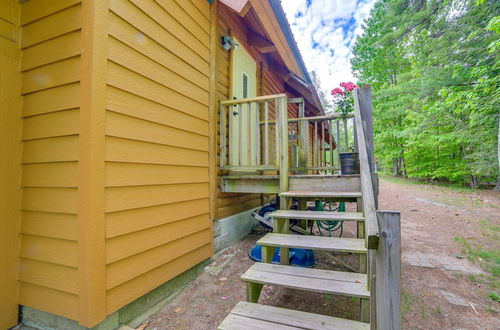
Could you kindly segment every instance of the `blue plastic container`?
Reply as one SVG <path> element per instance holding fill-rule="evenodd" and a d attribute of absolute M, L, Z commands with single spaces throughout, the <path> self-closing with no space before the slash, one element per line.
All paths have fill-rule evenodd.
<path fill-rule="evenodd" d="M 290 250 L 290 265 L 294 266 L 305 267 L 312 267 L 316 264 L 314 253 L 312 250 L 292 248 Z M 249 255 L 250 258 L 255 261 L 260 262 L 262 261 L 262 246 L 256 245 L 250 250 Z M 279 246 L 276 250 L 271 263 L 280 264 L 280 249 Z"/>

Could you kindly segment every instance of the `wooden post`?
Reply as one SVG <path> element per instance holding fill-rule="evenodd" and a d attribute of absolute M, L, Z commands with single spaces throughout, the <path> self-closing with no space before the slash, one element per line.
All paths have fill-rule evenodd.
<path fill-rule="evenodd" d="M 286 95 L 280 98 L 280 102 L 278 118 L 280 134 L 279 145 L 280 143 L 280 163 L 279 167 L 280 187 L 280 192 L 284 192 L 288 190 L 289 180 L 289 166 L 288 143 L 288 103 Z M 280 247 L 280 258 L 281 264 L 289 264 L 289 248 Z M 289 223 L 289 219 L 283 219 L 279 232 L 284 233 L 288 233 Z M 280 201 L 280 209 L 284 210 L 288 208 L 287 198 L 281 196 Z"/>
<path fill-rule="evenodd" d="M 359 88 L 354 91 L 355 95 L 355 100 L 358 107 L 361 116 L 365 138 L 365 143 L 367 151 L 368 156 L 368 160 L 370 171 L 372 178 L 372 183 L 374 191 L 375 203 L 378 208 L 378 177 L 375 172 L 374 149 L 373 126 L 372 106 L 371 91 L 371 87 L 368 85 L 362 88 Z"/>
<path fill-rule="evenodd" d="M 337 149 L 336 147 L 337 152 L 337 156 L 339 171 L 340 171 L 341 166 L 339 153 L 341 152 L 341 148 L 340 133 L 340 121 L 338 120 L 336 120 L 336 133 Z"/>
<path fill-rule="evenodd" d="M 286 95 L 280 98 L 279 120 L 280 124 L 279 131 L 280 129 L 280 139 L 278 142 L 280 145 L 280 163 L 279 167 L 280 173 L 280 192 L 288 191 L 288 173 L 289 169 L 288 140 L 288 119 L 287 106 L 288 104 Z"/>
<path fill-rule="evenodd" d="M 257 283 L 247 282 L 247 300 L 248 302 L 257 303 L 258 300 L 262 289 L 263 288 L 263 284 Z"/>
<path fill-rule="evenodd" d="M 371 86 L 367 85 L 366 87 L 360 88 L 355 89 L 355 96 L 357 99 L 362 120 L 365 137 L 365 142 L 368 153 L 368 159 L 370 167 L 370 172 L 375 173 L 374 151 L 373 132 L 372 104 L 371 91 Z"/>
<path fill-rule="evenodd" d="M 307 174 L 308 161 L 309 155 L 309 122 L 305 120 L 298 122 L 299 128 L 299 166 L 301 174 Z M 303 100 L 299 105 L 299 118 L 305 118 L 305 103 Z"/>
<path fill-rule="evenodd" d="M 105 214 L 106 210 L 105 199 L 105 145 L 106 101 L 106 81 L 108 45 L 108 15 L 109 5 L 108 1 L 96 1 L 84 0 L 82 4 L 82 45 L 79 123 L 79 148 L 78 197 L 78 274 L 79 324 L 91 328 L 107 317 L 106 296 L 106 269 Z"/>
<path fill-rule="evenodd" d="M 400 290 L 401 286 L 401 240 L 400 213 L 395 211 L 377 211 L 377 217 L 380 236 L 378 249 L 376 251 L 376 306 L 377 310 L 376 312 L 377 328 L 387 330 L 397 330 L 401 329 L 401 294 Z"/>
<path fill-rule="evenodd" d="M 368 262 L 368 266 L 367 275 L 368 273 L 367 284 L 368 289 L 370 292 L 370 330 L 377 330 L 377 301 L 376 272 L 376 256 L 377 250 L 369 249 L 367 255 Z"/>
<path fill-rule="evenodd" d="M 262 246 L 261 252 L 262 254 L 262 262 L 267 263 L 271 263 L 276 250 L 276 247 L 272 246 Z"/>
<path fill-rule="evenodd" d="M 360 254 L 359 257 L 359 272 L 362 273 L 366 273 L 367 271 L 367 255 L 365 254 Z M 357 238 L 365 238 L 365 230 L 364 221 L 357 221 Z M 356 201 L 357 208 L 357 212 L 363 212 L 363 202 L 362 198 L 357 198 Z"/>

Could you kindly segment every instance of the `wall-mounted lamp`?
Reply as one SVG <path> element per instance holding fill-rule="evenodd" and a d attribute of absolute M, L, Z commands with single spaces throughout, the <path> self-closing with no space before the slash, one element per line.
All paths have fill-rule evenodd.
<path fill-rule="evenodd" d="M 221 39 L 223 48 L 227 51 L 229 51 L 233 48 L 235 48 L 239 46 L 234 40 L 234 38 L 230 36 L 222 36 L 222 38 Z"/>

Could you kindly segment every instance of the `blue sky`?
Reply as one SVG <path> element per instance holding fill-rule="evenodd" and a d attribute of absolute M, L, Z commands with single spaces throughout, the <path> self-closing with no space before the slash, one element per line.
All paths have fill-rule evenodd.
<path fill-rule="evenodd" d="M 315 70 L 320 78 L 324 90 L 330 90 L 336 87 L 343 81 L 354 81 L 351 71 L 350 61 L 351 55 L 351 50 L 357 35 L 361 34 L 361 25 L 364 19 L 367 18 L 376 0 L 281 0 L 282 5 L 285 11 L 303 58 L 309 71 Z"/>

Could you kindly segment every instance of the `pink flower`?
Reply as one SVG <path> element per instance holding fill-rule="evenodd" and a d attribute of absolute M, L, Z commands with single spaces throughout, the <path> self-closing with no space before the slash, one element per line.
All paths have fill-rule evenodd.
<path fill-rule="evenodd" d="M 343 86 L 347 92 L 351 92 L 352 91 L 356 88 L 357 88 L 359 87 L 355 84 L 351 82 L 349 82 Z"/>
<path fill-rule="evenodd" d="M 341 82 L 340 85 L 340 87 L 345 88 L 346 87 L 348 83 L 346 82 Z"/>
<path fill-rule="evenodd" d="M 331 91 L 331 95 L 344 95 L 344 91 L 340 88 L 336 88 Z"/>

